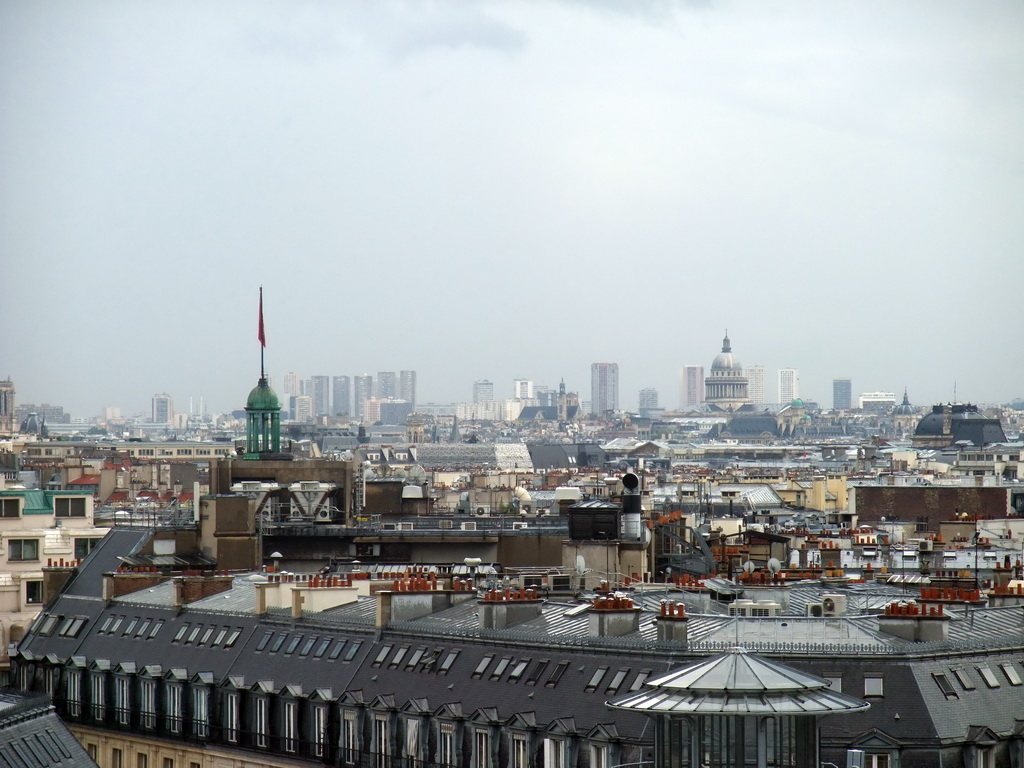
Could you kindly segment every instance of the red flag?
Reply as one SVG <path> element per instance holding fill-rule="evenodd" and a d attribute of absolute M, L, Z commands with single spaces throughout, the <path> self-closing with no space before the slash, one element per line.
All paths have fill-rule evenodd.
<path fill-rule="evenodd" d="M 260 288 L 259 309 L 258 334 L 258 339 L 263 347 L 266 347 L 266 340 L 264 324 L 263 310 L 262 287 Z"/>

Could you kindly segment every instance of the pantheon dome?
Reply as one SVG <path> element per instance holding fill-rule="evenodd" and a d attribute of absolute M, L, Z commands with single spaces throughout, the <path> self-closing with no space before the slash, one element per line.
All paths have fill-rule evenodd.
<path fill-rule="evenodd" d="M 727 330 L 723 341 L 721 353 L 716 356 L 712 364 L 709 375 L 705 381 L 706 396 L 705 401 L 709 407 L 732 412 L 749 402 L 748 389 L 748 381 L 744 374 L 741 362 L 732 353 L 731 344 Z"/>

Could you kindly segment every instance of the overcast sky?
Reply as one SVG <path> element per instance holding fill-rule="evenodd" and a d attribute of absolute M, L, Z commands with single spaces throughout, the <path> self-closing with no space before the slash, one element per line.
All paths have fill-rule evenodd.
<path fill-rule="evenodd" d="M 832 378 L 850 376 L 854 392 L 908 389 L 917 405 L 953 399 L 998 403 L 1024 394 L 1024 271 L 1024 2 L 637 2 L 299 2 L 58 2 L 10 0 L 0 4 L 0 248 L 4 328 L 0 338 L 0 376 L 14 378 L 18 402 L 54 402 L 83 417 L 117 404 L 127 414 L 148 410 L 153 393 L 168 392 L 180 411 L 202 396 L 213 411 L 240 407 L 259 374 L 257 287 L 264 285 L 268 371 L 279 389 L 284 372 L 331 375 L 415 368 L 421 402 L 469 400 L 473 379 L 493 379 L 498 396 L 509 396 L 514 376 L 590 394 L 590 363 L 618 361 L 622 407 L 635 407 L 640 387 L 657 387 L 663 406 L 678 406 L 680 366 L 712 363 L 727 326 L 739 360 L 768 368 L 768 397 L 774 398 L 776 368 L 799 368 L 802 395 L 830 407 Z"/>

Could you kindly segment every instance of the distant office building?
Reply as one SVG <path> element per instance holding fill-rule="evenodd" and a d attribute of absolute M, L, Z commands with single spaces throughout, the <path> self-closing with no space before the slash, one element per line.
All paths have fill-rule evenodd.
<path fill-rule="evenodd" d="M 398 394 L 398 378 L 396 373 L 392 371 L 388 372 L 378 372 L 375 396 L 379 399 L 397 398 Z"/>
<path fill-rule="evenodd" d="M 11 379 L 0 380 L 0 434 L 10 435 L 14 433 L 15 425 L 14 413 L 15 411 L 15 391 L 13 383 Z"/>
<path fill-rule="evenodd" d="M 638 398 L 638 409 L 641 416 L 646 418 L 652 410 L 659 410 L 659 399 L 657 389 L 653 388 L 645 388 L 640 390 Z"/>
<path fill-rule="evenodd" d="M 860 409 L 873 413 L 884 414 L 890 414 L 897 404 L 896 394 L 892 392 L 867 392 L 860 395 L 858 402 Z"/>
<path fill-rule="evenodd" d="M 374 384 L 372 376 L 364 374 L 365 375 L 358 375 L 354 377 L 354 404 L 353 413 L 357 418 L 362 419 L 363 407 L 363 403 L 368 399 L 374 396 Z"/>
<path fill-rule="evenodd" d="M 333 393 L 332 411 L 335 416 L 348 416 L 351 412 L 351 385 L 349 376 L 333 376 Z"/>
<path fill-rule="evenodd" d="M 310 423 L 314 421 L 313 404 L 313 398 L 309 395 L 297 395 L 290 398 L 290 410 L 293 421 L 304 423 Z"/>
<path fill-rule="evenodd" d="M 552 407 L 556 405 L 558 395 L 557 391 L 550 387 L 545 385 L 536 385 L 534 388 L 534 397 L 537 402 L 538 406 L 545 407 Z"/>
<path fill-rule="evenodd" d="M 416 398 L 416 371 L 412 370 L 401 370 L 399 376 L 399 399 L 407 401 L 413 410 L 415 410 Z M 404 419 L 403 421 L 398 423 L 404 423 Z"/>
<path fill-rule="evenodd" d="M 153 395 L 152 402 L 152 422 L 160 424 L 168 424 L 172 422 L 174 414 L 172 398 L 166 394 Z"/>
<path fill-rule="evenodd" d="M 837 378 L 833 380 L 833 410 L 849 410 L 852 406 L 852 383 L 850 378 Z"/>
<path fill-rule="evenodd" d="M 314 419 L 330 414 L 330 406 L 329 399 L 330 391 L 329 386 L 330 380 L 328 376 L 324 375 L 315 375 L 311 377 L 312 388 L 310 394 L 313 400 Z"/>
<path fill-rule="evenodd" d="M 699 365 L 687 365 L 682 368 L 681 373 L 680 398 L 680 408 L 685 410 L 698 407 L 704 400 L 705 383 L 704 378 L 704 367 Z"/>
<path fill-rule="evenodd" d="M 791 368 L 783 368 L 778 371 L 778 384 L 779 404 L 784 406 L 790 404 L 794 400 L 799 398 L 799 379 L 798 370 Z"/>
<path fill-rule="evenodd" d="M 608 411 L 617 411 L 619 407 L 618 386 L 619 369 L 617 363 L 593 363 L 591 367 L 591 400 L 594 414 L 602 414 Z"/>
<path fill-rule="evenodd" d="M 411 402 L 403 399 L 391 399 L 379 401 L 379 421 L 385 425 L 404 425 L 414 409 Z"/>
<path fill-rule="evenodd" d="M 534 383 L 532 380 L 520 379 L 513 380 L 513 398 L 523 400 L 533 400 L 535 396 L 534 389 Z"/>
<path fill-rule="evenodd" d="M 726 331 L 723 341 L 721 353 L 716 356 L 712 364 L 710 374 L 705 380 L 705 400 L 708 405 L 723 411 L 733 411 L 749 403 L 749 385 L 741 363 L 732 353 L 730 340 Z"/>
<path fill-rule="evenodd" d="M 472 402 L 475 403 L 489 402 L 494 400 L 494 385 L 492 381 L 488 380 L 478 380 L 473 383 L 473 393 Z"/>
<path fill-rule="evenodd" d="M 362 401 L 360 418 L 362 423 L 367 425 L 371 425 L 380 421 L 381 417 L 381 400 L 375 397 L 369 397 Z"/>
<path fill-rule="evenodd" d="M 748 394 L 750 402 L 754 405 L 759 406 L 764 406 L 766 402 L 765 387 L 765 367 L 761 365 L 754 365 L 746 367 L 745 371 L 748 381 Z"/>
<path fill-rule="evenodd" d="M 103 418 L 104 422 L 122 421 L 122 415 L 121 408 L 117 406 L 104 406 Z"/>
<path fill-rule="evenodd" d="M 303 394 L 301 390 L 301 383 L 299 375 L 294 372 L 287 372 L 283 378 L 282 393 L 286 402 L 289 402 L 288 398 L 298 395 Z"/>

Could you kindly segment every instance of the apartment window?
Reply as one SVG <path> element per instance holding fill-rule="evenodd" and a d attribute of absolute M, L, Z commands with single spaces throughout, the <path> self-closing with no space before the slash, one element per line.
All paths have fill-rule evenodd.
<path fill-rule="evenodd" d="M 98 745 L 94 743 L 87 743 L 86 748 L 88 756 L 95 762 L 98 760 Z"/>
<path fill-rule="evenodd" d="M 11 562 L 35 561 L 39 559 L 39 539 L 11 539 L 8 543 L 8 560 Z"/>
<path fill-rule="evenodd" d="M 440 665 L 438 671 L 438 673 L 443 675 L 448 673 L 460 653 L 456 650 L 448 653 Z"/>
<path fill-rule="evenodd" d="M 207 738 L 209 735 L 209 689 L 204 686 L 192 688 L 192 698 L 193 714 L 192 712 L 193 734 L 198 738 Z"/>
<path fill-rule="evenodd" d="M 328 715 L 327 706 L 319 705 L 314 708 L 313 729 L 313 747 L 314 755 L 318 757 L 323 757 L 325 753 L 327 741 L 327 721 Z"/>
<path fill-rule="evenodd" d="M 43 582 L 40 580 L 25 581 L 25 604 L 30 605 L 43 603 Z"/>
<path fill-rule="evenodd" d="M 564 759 L 565 745 L 562 740 L 549 738 L 545 738 L 544 749 L 545 760 L 544 764 L 544 768 L 564 768 Z"/>
<path fill-rule="evenodd" d="M 411 761 L 418 761 L 420 758 L 420 720 L 413 718 L 405 718 L 405 756 Z"/>
<path fill-rule="evenodd" d="M 591 745 L 591 757 L 590 768 L 608 768 L 608 747 L 605 745 Z"/>
<path fill-rule="evenodd" d="M 317 648 L 314 654 L 314 658 L 321 658 L 326 652 L 331 643 L 331 639 L 324 639 Z"/>
<path fill-rule="evenodd" d="M 144 728 L 154 728 L 156 724 L 156 682 L 153 680 L 142 680 L 140 687 L 140 697 L 141 723 Z"/>
<path fill-rule="evenodd" d="M 828 682 L 831 689 L 836 692 L 842 692 L 842 676 L 827 676 L 824 678 Z"/>
<path fill-rule="evenodd" d="M 309 638 L 303 646 L 298 655 L 301 657 L 307 656 L 318 638 L 312 637 L 314 638 Z"/>
<path fill-rule="evenodd" d="M 46 615 L 38 630 L 38 634 L 41 636 L 49 636 L 55 628 L 61 617 L 58 615 Z"/>
<path fill-rule="evenodd" d="M 978 671 L 984 681 L 989 688 L 996 688 L 1000 687 L 1000 683 L 991 668 L 987 667 L 977 667 Z"/>
<path fill-rule="evenodd" d="M 389 768 L 390 762 L 390 752 L 389 725 L 387 716 L 377 716 L 374 721 L 375 764 L 375 768 Z"/>
<path fill-rule="evenodd" d="M 958 698 L 958 695 L 952 684 L 945 674 L 936 672 L 932 675 L 941 692 L 948 698 Z"/>
<path fill-rule="evenodd" d="M 90 696 L 92 715 L 95 720 L 103 720 L 106 702 L 106 692 L 104 676 L 100 673 L 91 675 L 90 688 Z"/>
<path fill-rule="evenodd" d="M 269 703 L 266 697 L 261 696 L 256 699 L 255 734 L 255 743 L 257 747 L 264 748 L 268 746 L 268 739 Z"/>
<path fill-rule="evenodd" d="M 586 692 L 593 692 L 600 685 L 601 681 L 607 672 L 609 667 L 604 667 L 600 667 L 595 671 L 585 688 Z"/>
<path fill-rule="evenodd" d="M 875 754 L 865 754 L 865 768 L 890 768 L 890 756 L 886 753 L 879 753 Z"/>
<path fill-rule="evenodd" d="M 354 712 L 345 712 L 342 721 L 342 739 L 341 743 L 343 751 L 343 759 L 346 764 L 354 764 L 357 758 L 358 734 L 356 716 Z"/>
<path fill-rule="evenodd" d="M 258 651 L 263 651 L 269 642 L 273 635 L 273 631 L 267 631 L 260 640 L 255 650 Z"/>
<path fill-rule="evenodd" d="M 163 768 L 175 768 L 173 758 L 164 757 L 162 763 Z"/>
<path fill-rule="evenodd" d="M 968 670 L 957 668 L 952 670 L 954 675 L 965 691 L 975 690 L 976 686 L 971 679 Z"/>
<path fill-rule="evenodd" d="M 118 722 L 123 725 L 128 725 L 130 722 L 130 679 L 124 676 L 115 677 L 115 707 Z"/>
<path fill-rule="evenodd" d="M 438 752 L 438 761 L 441 766 L 449 766 L 454 765 L 454 736 L 455 726 L 451 723 L 441 723 L 439 729 Z"/>
<path fill-rule="evenodd" d="M 0 499 L 0 518 L 18 518 L 20 515 L 20 500 L 16 498 L 8 498 L 6 499 Z"/>
<path fill-rule="evenodd" d="M 396 669 L 399 665 L 409 650 L 409 646 L 401 646 L 395 653 L 388 666 L 392 669 Z"/>
<path fill-rule="evenodd" d="M 331 660 L 335 660 L 340 656 L 342 652 L 345 647 L 347 641 L 343 640 L 339 640 L 332 649 L 330 653 L 328 658 Z"/>
<path fill-rule="evenodd" d="M 236 693 L 231 693 L 226 696 L 225 705 L 225 736 L 228 742 L 234 743 L 238 741 L 239 723 L 239 695 Z"/>
<path fill-rule="evenodd" d="M 77 497 L 73 498 L 63 497 L 54 499 L 54 504 L 55 516 L 58 518 L 86 517 L 86 499 L 83 497 Z"/>
<path fill-rule="evenodd" d="M 543 674 L 550 662 L 550 659 L 539 660 L 527 678 L 526 685 L 532 686 L 536 684 L 539 679 Z"/>
<path fill-rule="evenodd" d="M 136 758 L 136 768 L 148 768 L 148 754 L 144 753 L 137 753 Z"/>
<path fill-rule="evenodd" d="M 486 655 L 481 660 L 471 676 L 472 678 L 477 679 L 481 678 L 489 664 L 494 659 L 493 655 Z"/>
<path fill-rule="evenodd" d="M 70 669 L 65 678 L 65 695 L 67 703 L 68 714 L 73 717 L 79 717 L 81 713 L 81 671 Z"/>
<path fill-rule="evenodd" d="M 999 664 L 1010 684 L 1014 686 L 1018 686 L 1022 684 L 1022 680 L 1017 670 L 1011 662 L 1004 662 Z"/>
<path fill-rule="evenodd" d="M 569 661 L 563 661 L 558 664 L 545 684 L 546 687 L 555 687 L 558 683 L 566 671 L 569 665 Z"/>
<path fill-rule="evenodd" d="M 491 673 L 489 678 L 491 681 L 495 681 L 499 680 L 512 661 L 512 657 L 506 656 L 499 660 L 494 669 Z"/>
<path fill-rule="evenodd" d="M 283 721 L 283 749 L 287 752 L 295 752 L 297 747 L 296 728 L 297 730 L 297 704 L 293 700 L 284 702 L 282 715 Z"/>
<path fill-rule="evenodd" d="M 123 753 L 121 749 L 117 748 L 111 748 L 111 768 L 123 768 Z"/>
<path fill-rule="evenodd" d="M 181 733 L 183 719 L 182 702 L 182 686 L 178 684 L 168 683 L 165 688 L 165 704 L 167 723 L 170 732 L 176 734 Z"/>
<path fill-rule="evenodd" d="M 512 739 L 512 768 L 529 768 L 529 747 L 528 736 L 521 734 L 513 734 Z"/>
<path fill-rule="evenodd" d="M 880 675 L 865 675 L 864 682 L 864 696 L 882 697 L 884 694 L 883 677 Z"/>
<path fill-rule="evenodd" d="M 100 540 L 97 538 L 74 538 L 74 554 L 75 558 L 80 560 L 85 558 L 95 547 Z"/>
<path fill-rule="evenodd" d="M 477 729 L 474 734 L 473 768 L 490 768 L 490 740 L 488 731 L 483 729 Z"/>
<path fill-rule="evenodd" d="M 507 682 L 517 682 L 525 672 L 530 662 L 530 659 L 524 659 L 517 661 L 507 678 Z"/>
<path fill-rule="evenodd" d="M 606 695 L 612 695 L 617 693 L 629 672 L 629 668 L 620 668 L 615 674 L 612 679 L 608 684 L 606 691 Z"/>

